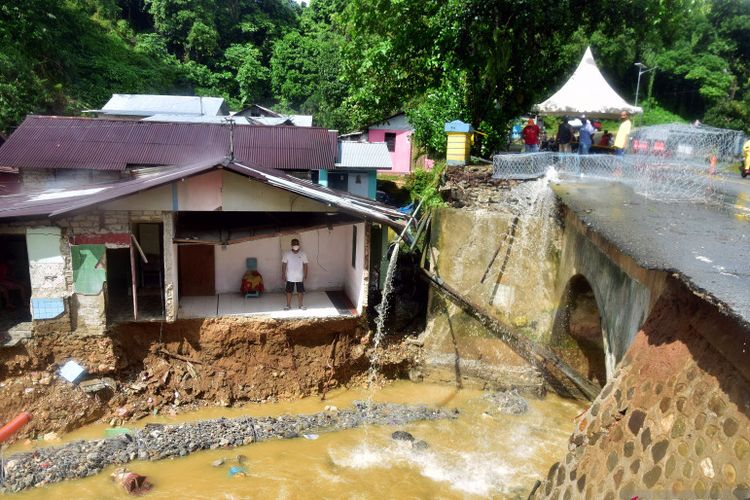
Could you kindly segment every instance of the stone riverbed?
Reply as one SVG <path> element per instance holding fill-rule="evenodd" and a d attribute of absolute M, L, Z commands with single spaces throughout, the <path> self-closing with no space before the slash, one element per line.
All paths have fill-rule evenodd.
<path fill-rule="evenodd" d="M 172 425 L 149 424 L 144 429 L 106 439 L 74 442 L 58 447 L 43 448 L 13 455 L 6 460 L 3 469 L 4 475 L 0 491 L 13 492 L 36 486 L 95 475 L 110 465 L 125 464 L 134 460 L 159 460 L 167 458 L 182 457 L 199 450 L 235 447 L 266 440 L 297 438 L 308 432 L 330 432 L 352 428 L 368 424 L 397 426 L 410 422 L 422 420 L 450 419 L 458 417 L 458 410 L 438 409 L 422 406 L 355 401 L 352 409 L 334 409 L 308 415 L 286 415 L 275 417 L 242 417 L 230 419 L 224 418 Z"/>

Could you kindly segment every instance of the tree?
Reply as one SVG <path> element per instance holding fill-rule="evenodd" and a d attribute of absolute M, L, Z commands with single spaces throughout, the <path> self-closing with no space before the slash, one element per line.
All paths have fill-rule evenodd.
<path fill-rule="evenodd" d="M 233 72 L 236 83 L 239 90 L 239 99 L 245 105 L 260 100 L 268 94 L 268 88 L 269 70 L 261 64 L 261 51 L 251 44 L 236 44 L 229 47 L 225 52 L 226 66 L 230 72 Z"/>

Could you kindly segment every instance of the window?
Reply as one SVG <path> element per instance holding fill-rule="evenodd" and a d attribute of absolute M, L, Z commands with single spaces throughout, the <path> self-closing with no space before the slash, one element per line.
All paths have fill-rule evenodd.
<path fill-rule="evenodd" d="M 387 146 L 389 152 L 395 152 L 396 134 L 394 133 L 385 133 L 385 142 Z"/>
<path fill-rule="evenodd" d="M 352 249 L 351 264 L 353 268 L 356 268 L 357 241 L 357 226 L 352 226 Z"/>

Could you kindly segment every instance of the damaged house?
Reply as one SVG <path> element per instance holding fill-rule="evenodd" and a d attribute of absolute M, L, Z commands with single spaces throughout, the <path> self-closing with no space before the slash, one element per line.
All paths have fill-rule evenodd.
<path fill-rule="evenodd" d="M 218 316 L 325 317 L 360 314 L 366 305 L 370 269 L 379 270 L 386 227 L 403 228 L 406 218 L 395 210 L 368 199 L 315 184 L 298 176 L 306 171 L 336 171 L 337 143 L 335 131 L 310 127 L 233 126 L 209 123 L 169 123 L 64 117 L 29 116 L 0 149 L 0 167 L 19 171 L 20 190 L 0 197 L 0 264 L 8 282 L 0 296 L 0 330 L 18 336 L 47 331 L 101 334 L 113 323 L 131 321 L 167 321 Z M 280 259 L 293 238 L 298 238 L 310 261 L 304 310 L 285 311 Z M 242 293 L 243 275 L 254 270 L 261 274 L 265 291 L 258 296 Z"/>

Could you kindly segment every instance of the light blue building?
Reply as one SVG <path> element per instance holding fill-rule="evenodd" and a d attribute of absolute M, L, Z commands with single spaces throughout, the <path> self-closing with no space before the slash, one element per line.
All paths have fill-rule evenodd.
<path fill-rule="evenodd" d="M 319 170 L 318 183 L 331 188 L 349 192 L 356 195 L 372 199 L 376 199 L 377 183 L 377 170 L 392 170 L 392 164 L 390 154 L 386 143 L 382 142 L 377 143 L 344 141 L 338 141 L 337 161 L 333 170 Z"/>

